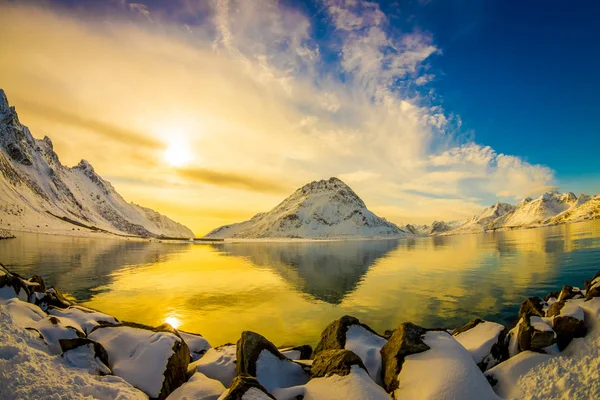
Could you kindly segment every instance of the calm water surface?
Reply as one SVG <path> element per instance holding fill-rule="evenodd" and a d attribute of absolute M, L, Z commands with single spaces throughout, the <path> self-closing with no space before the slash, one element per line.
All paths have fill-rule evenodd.
<path fill-rule="evenodd" d="M 214 345 L 237 341 L 242 330 L 256 330 L 278 345 L 309 343 L 315 345 L 326 324 L 345 314 L 351 314 L 381 332 L 407 320 L 428 327 L 456 327 L 475 317 L 482 317 L 504 323 L 513 321 L 522 298 L 532 295 L 543 295 L 566 284 L 578 286 L 600 268 L 600 220 L 554 227 L 473 235 L 395 240 L 300 243 L 171 244 L 19 233 L 17 239 L 0 241 L 0 261 L 10 269 L 27 276 L 37 273 L 79 301 L 121 319 L 156 325 L 168 320 L 182 323 L 180 329 L 201 333 Z"/>

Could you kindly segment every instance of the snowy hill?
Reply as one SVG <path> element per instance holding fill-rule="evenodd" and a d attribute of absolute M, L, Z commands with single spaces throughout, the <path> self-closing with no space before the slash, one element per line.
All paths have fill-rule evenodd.
<path fill-rule="evenodd" d="M 5 228 L 53 232 L 78 230 L 91 231 L 107 231 L 113 233 L 142 236 L 193 237 L 193 232 L 186 227 L 152 210 L 125 201 L 115 190 L 109 182 L 101 178 L 87 161 L 83 160 L 75 167 L 69 168 L 62 165 L 53 149 L 52 141 L 47 137 L 41 140 L 34 138 L 27 127 L 21 124 L 14 107 L 9 107 L 4 91 L 0 89 L 0 226 Z"/>
<path fill-rule="evenodd" d="M 394 224 L 379 217 L 367 209 L 364 203 L 351 188 L 336 177 L 328 180 L 316 181 L 308 184 L 299 189 L 272 210 L 266 213 L 257 214 L 251 220 L 218 228 L 210 232 L 206 237 L 211 238 L 307 238 L 312 239 L 335 238 L 364 238 L 387 237 L 401 237 L 409 234 Z"/>
<path fill-rule="evenodd" d="M 548 192 L 535 199 L 527 198 L 521 201 L 515 206 L 504 203 L 497 203 L 490 207 L 455 229 L 444 232 L 443 234 L 460 234 L 485 232 L 489 230 L 502 230 L 567 223 L 600 218 L 600 196 L 593 197 L 588 195 L 582 194 L 578 197 L 571 193 Z M 429 232 L 429 234 L 436 234 L 436 232 Z"/>

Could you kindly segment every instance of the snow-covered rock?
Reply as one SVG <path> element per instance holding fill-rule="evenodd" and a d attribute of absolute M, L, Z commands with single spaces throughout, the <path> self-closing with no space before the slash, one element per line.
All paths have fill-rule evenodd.
<path fill-rule="evenodd" d="M 482 371 L 485 371 L 507 358 L 507 350 L 505 344 L 504 326 L 500 324 L 479 319 L 475 319 L 464 326 L 453 331 L 452 335 L 471 355 L 476 363 Z"/>
<path fill-rule="evenodd" d="M 494 391 L 500 396 L 504 398 L 520 398 L 519 396 L 515 396 L 517 393 L 516 385 L 520 378 L 537 365 L 545 362 L 553 356 L 531 351 L 524 351 L 499 364 L 484 373 L 493 386 Z"/>
<path fill-rule="evenodd" d="M 216 400 L 226 391 L 226 387 L 222 383 L 217 380 L 209 378 L 202 373 L 196 372 L 189 380 L 169 395 L 168 400 Z"/>
<path fill-rule="evenodd" d="M 145 393 L 151 398 L 164 399 L 174 390 L 185 382 L 190 355 L 186 344 L 174 331 L 162 327 L 152 328 L 137 324 L 126 323 L 115 326 L 97 326 L 87 337 L 101 344 L 106 350 L 108 354 L 110 367 L 114 374 L 121 377 L 131 384 Z"/>
<path fill-rule="evenodd" d="M 68 320 L 63 321 L 55 316 L 49 316 L 34 323 L 27 326 L 26 329 L 33 330 L 39 333 L 40 336 L 48 346 L 51 354 L 61 354 L 62 350 L 59 341 L 62 339 L 69 339 L 84 338 L 85 334 L 80 330 L 70 324 Z"/>
<path fill-rule="evenodd" d="M 538 351 L 542 351 L 556 343 L 557 336 L 552 327 L 551 319 L 527 314 L 520 319 L 517 337 L 519 351 L 531 350 Z"/>
<path fill-rule="evenodd" d="M 70 168 L 63 166 L 54 150 L 51 138 L 35 139 L 27 127 L 21 124 L 14 108 L 9 106 L 4 91 L 0 89 L 0 169 L 0 219 L 2 223 L 19 229 L 50 232 L 80 229 L 88 231 L 102 230 L 114 233 L 143 236 L 194 237 L 193 233 L 186 227 L 171 220 L 149 209 L 126 202 L 116 191 L 111 184 L 99 176 L 89 162 L 82 160 L 77 166 Z"/>
<path fill-rule="evenodd" d="M 260 384 L 266 388 L 271 393 L 276 389 L 291 387 L 305 384 L 309 379 L 309 375 L 304 369 L 302 365 L 290 360 L 281 354 L 274 345 L 261 335 L 250 331 L 244 331 L 237 344 L 237 356 L 236 371 L 237 375 L 247 374 L 256 378 Z"/>
<path fill-rule="evenodd" d="M 5 239 L 10 239 L 15 238 L 15 236 L 7 230 L 3 229 L 0 228 L 0 240 Z"/>
<path fill-rule="evenodd" d="M 313 239 L 336 238 L 404 237 L 407 233 L 394 224 L 379 217 L 367 209 L 365 204 L 351 188 L 337 178 L 309 183 L 298 190 L 269 212 L 258 214 L 248 221 L 220 227 L 210 232 L 205 238 L 309 238 Z"/>
<path fill-rule="evenodd" d="M 113 374 L 108 365 L 108 354 L 102 345 L 87 338 L 77 338 L 75 339 L 60 339 L 59 342 L 63 357 L 68 364 L 76 368 L 82 368 L 95 375 L 104 375 Z"/>
<path fill-rule="evenodd" d="M 303 345 L 299 346 L 279 348 L 280 353 L 290 360 L 309 360 L 313 352 L 312 346 L 308 345 Z"/>
<path fill-rule="evenodd" d="M 236 345 L 230 345 L 232 344 L 211 348 L 197 361 L 191 364 L 190 365 L 190 369 L 194 369 L 212 379 L 220 381 L 225 387 L 229 387 L 236 374 Z"/>
<path fill-rule="evenodd" d="M 463 399 L 498 399 L 489 383 L 473 360 L 472 355 L 450 335 L 444 331 L 428 331 L 423 334 L 421 341 L 429 348 L 424 351 L 403 356 L 403 365 L 397 377 L 396 386 L 393 391 L 395 399 L 432 399 L 440 400 Z M 392 335 L 390 342 L 394 340 Z"/>
<path fill-rule="evenodd" d="M 282 389 L 274 391 L 275 397 L 279 399 L 293 399 L 300 398 L 318 400 L 340 399 L 349 400 L 378 400 L 389 399 L 388 394 L 372 380 L 360 358 L 349 350 L 325 350 L 316 355 L 312 368 L 313 378 L 305 385 Z"/>
<path fill-rule="evenodd" d="M 66 358 L 60 355 L 48 354 L 47 347 L 39 338 L 38 333 L 24 329 L 33 319 L 44 318 L 36 314 L 42 312 L 38 307 L 15 298 L 8 301 L 0 300 L 0 398 L 7 400 L 32 399 L 67 399 L 80 400 L 92 398 L 102 400 L 127 399 L 138 400 L 149 399 L 146 395 L 117 376 L 99 376 L 91 374 L 84 364 L 73 365 L 74 358 Z"/>
<path fill-rule="evenodd" d="M 322 351 L 343 349 L 350 350 L 360 357 L 372 379 L 381 385 L 381 356 L 380 351 L 387 341 L 384 337 L 380 336 L 365 324 L 361 324 L 359 320 L 354 317 L 348 316 L 343 317 L 331 323 L 322 333 L 320 341 L 315 349 L 314 354 L 317 355 Z"/>
<path fill-rule="evenodd" d="M 184 340 L 188 347 L 191 355 L 192 361 L 196 361 L 200 359 L 211 347 L 209 343 L 202 335 L 180 331 L 178 331 L 179 336 Z"/>
<path fill-rule="evenodd" d="M 64 309 L 54 307 L 51 307 L 47 310 L 48 314 L 58 317 L 62 320 L 68 320 L 71 326 L 75 327 L 87 335 L 96 327 L 100 325 L 116 325 L 120 322 L 115 318 L 106 314 L 80 306 L 74 305 Z"/>

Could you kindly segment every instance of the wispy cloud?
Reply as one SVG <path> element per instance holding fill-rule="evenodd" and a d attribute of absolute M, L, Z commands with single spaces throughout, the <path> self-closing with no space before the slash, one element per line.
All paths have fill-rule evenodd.
<path fill-rule="evenodd" d="M 255 176 L 244 175 L 236 173 L 218 171 L 202 168 L 183 168 L 177 170 L 178 175 L 188 180 L 219 186 L 242 189 L 252 191 L 274 193 L 286 193 L 290 191 L 290 187 L 282 184 L 276 180 L 272 180 L 262 179 Z"/>

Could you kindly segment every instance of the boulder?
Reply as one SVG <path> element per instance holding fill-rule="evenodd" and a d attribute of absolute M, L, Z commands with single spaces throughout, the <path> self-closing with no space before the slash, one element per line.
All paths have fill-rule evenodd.
<path fill-rule="evenodd" d="M 179 335 L 186 343 L 190 351 L 191 362 L 196 361 L 200 359 L 211 347 L 209 343 L 202 335 L 191 333 L 186 332 L 178 330 Z"/>
<path fill-rule="evenodd" d="M 587 327 L 584 320 L 584 311 L 578 305 L 571 301 L 558 301 L 551 306 L 547 313 L 548 317 L 552 317 L 552 327 L 557 335 L 557 340 L 558 348 L 562 351 L 571 342 L 573 338 L 584 337 L 587 333 Z"/>
<path fill-rule="evenodd" d="M 189 350 L 184 340 L 169 326 L 152 327 L 133 323 L 123 323 L 119 325 L 97 325 L 87 337 L 99 343 L 106 349 L 108 354 L 109 366 L 115 374 L 145 393 L 152 399 L 164 399 L 174 390 L 185 382 L 187 369 L 189 361 Z"/>
<path fill-rule="evenodd" d="M 344 349 L 352 351 L 361 358 L 370 375 L 376 382 L 381 383 L 381 357 L 380 350 L 388 340 L 378 334 L 366 325 L 361 323 L 358 319 L 350 316 L 344 316 L 330 324 L 322 333 L 320 342 L 315 349 L 313 356 L 314 357 L 320 352 L 326 350 L 335 350 Z"/>
<path fill-rule="evenodd" d="M 312 378 L 319 378 L 334 375 L 338 375 L 343 376 L 347 375 L 351 372 L 352 366 L 356 365 L 357 366 L 365 371 L 367 370 L 362 361 L 356 354 L 348 350 L 325 350 L 317 354 L 313 363 L 311 371 Z"/>
<path fill-rule="evenodd" d="M 540 317 L 525 315 L 519 323 L 518 336 L 517 338 L 519 351 L 531 350 L 536 351 L 543 351 L 544 348 L 551 346 L 556 343 L 556 334 L 548 323 Z"/>
<path fill-rule="evenodd" d="M 217 400 L 226 390 L 222 383 L 217 380 L 211 379 L 200 373 L 195 373 L 189 380 L 169 395 L 168 400 Z"/>
<path fill-rule="evenodd" d="M 427 350 L 404 356 L 402 368 L 396 378 L 396 385 L 391 394 L 395 399 L 425 399 L 438 400 L 471 399 L 494 400 L 498 399 L 490 384 L 474 361 L 470 353 L 447 332 L 440 330 L 429 330 L 418 337 Z M 390 341 L 394 340 L 393 336 Z"/>
<path fill-rule="evenodd" d="M 64 309 L 58 308 L 50 305 L 47 310 L 48 314 L 61 318 L 63 320 L 68 320 L 71 326 L 75 327 L 82 331 L 87 335 L 92 332 L 92 330 L 98 326 L 105 325 L 117 325 L 121 323 L 115 318 L 106 314 L 81 306 L 74 305 Z"/>
<path fill-rule="evenodd" d="M 205 375 L 209 378 L 219 380 L 225 387 L 229 387 L 236 374 L 236 345 L 229 344 L 209 349 L 199 360 L 189 365 L 190 369 L 194 369 L 199 372 Z"/>
<path fill-rule="evenodd" d="M 398 376 L 402 369 L 403 364 L 407 356 L 423 352 L 431 349 L 423 340 L 423 336 L 427 333 L 426 329 L 408 322 L 402 324 L 395 330 L 387 343 L 381 348 L 380 352 L 382 360 L 382 380 L 384 389 L 390 393 L 397 389 L 398 385 Z"/>
<path fill-rule="evenodd" d="M 600 297 L 600 271 L 598 271 L 589 281 L 585 281 L 585 283 L 586 299 L 590 299 L 596 297 Z"/>
<path fill-rule="evenodd" d="M 93 374 L 102 375 L 113 374 L 108 365 L 108 354 L 102 345 L 87 338 L 77 338 L 75 339 L 59 339 L 59 343 L 62 353 L 62 357 L 71 365 L 77 368 L 82 368 L 87 370 Z"/>
<path fill-rule="evenodd" d="M 564 301 L 572 299 L 582 298 L 584 297 L 579 288 L 575 288 L 569 285 L 564 285 L 562 289 L 557 298 L 557 301 Z"/>
<path fill-rule="evenodd" d="M 316 355 L 313 365 L 313 378 L 305 385 L 276 390 L 272 393 L 279 399 L 330 399 L 361 400 L 365 399 L 376 400 L 389 400 L 387 393 L 371 379 L 361 359 L 351 351 L 345 350 L 323 350 Z"/>
<path fill-rule="evenodd" d="M 521 304 L 518 316 L 520 320 L 525 315 L 531 315 L 540 317 L 544 317 L 543 306 L 543 301 L 539 297 L 535 296 L 536 297 L 530 297 L 524 300 Z"/>
<path fill-rule="evenodd" d="M 33 275 L 29 280 L 29 282 L 34 283 L 38 285 L 33 287 L 33 292 L 41 293 L 45 293 L 46 289 L 44 281 L 42 277 L 38 275 Z"/>
<path fill-rule="evenodd" d="M 18 274 L 9 271 L 0 263 L 0 299 L 8 300 L 15 297 L 23 301 L 27 302 L 33 291 L 32 287 L 37 286 L 37 284 L 29 282 Z"/>
<path fill-rule="evenodd" d="M 247 374 L 243 374 L 235 377 L 231 384 L 230 388 L 219 397 L 219 400 L 240 400 L 244 399 L 261 400 L 275 399 L 258 381 L 257 379 Z"/>
<path fill-rule="evenodd" d="M 258 382 L 262 385 L 270 392 L 276 389 L 291 387 L 305 384 L 309 380 L 309 376 L 305 371 L 302 365 L 296 363 L 288 359 L 280 353 L 276 347 L 264 337 L 254 332 L 248 331 L 244 331 L 237 343 L 237 356 L 236 372 L 238 376 L 246 374 L 257 378 Z"/>
<path fill-rule="evenodd" d="M 551 355 L 528 351 L 524 351 L 497 365 L 485 372 L 485 376 L 492 385 L 496 393 L 503 398 L 508 399 L 519 398 L 515 392 L 519 379 L 529 371 L 536 366 L 551 359 Z"/>
<path fill-rule="evenodd" d="M 63 294 L 59 289 L 54 287 L 51 287 L 43 293 L 36 293 L 32 296 L 31 301 L 45 311 L 50 307 L 63 308 L 69 308 L 72 304 Z"/>
<path fill-rule="evenodd" d="M 551 292 L 545 296 L 544 295 L 543 300 L 547 302 L 551 299 L 554 298 L 554 299 L 558 299 L 559 294 L 560 296 L 560 291 L 554 291 L 552 292 Z"/>
<path fill-rule="evenodd" d="M 497 364 L 508 358 L 508 348 L 505 340 L 506 332 L 504 325 L 477 319 L 471 321 L 464 326 L 456 329 L 452 333 L 453 337 L 469 352 L 478 366 L 483 372 Z"/>

